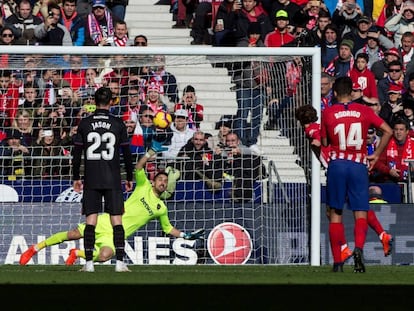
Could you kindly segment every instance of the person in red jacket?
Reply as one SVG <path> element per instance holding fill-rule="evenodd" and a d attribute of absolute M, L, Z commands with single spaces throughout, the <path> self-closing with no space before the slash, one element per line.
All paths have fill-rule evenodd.
<path fill-rule="evenodd" d="M 367 53 L 358 53 L 356 57 L 354 65 L 350 72 L 350 78 L 352 79 L 353 83 L 357 83 L 361 86 L 362 90 L 364 96 L 371 98 L 378 98 L 378 94 L 375 77 L 374 75 L 368 68 L 369 57 Z"/>
<path fill-rule="evenodd" d="M 288 13 L 284 10 L 280 10 L 276 12 L 276 25 L 275 30 L 271 32 L 266 35 L 264 43 L 266 47 L 279 47 L 291 42 L 296 38 L 288 31 L 289 19 Z"/>
<path fill-rule="evenodd" d="M 15 84 L 12 80 L 12 72 L 9 70 L 0 70 L 0 127 L 9 127 L 14 119 L 17 112 L 18 107 L 19 93 L 19 86 Z"/>

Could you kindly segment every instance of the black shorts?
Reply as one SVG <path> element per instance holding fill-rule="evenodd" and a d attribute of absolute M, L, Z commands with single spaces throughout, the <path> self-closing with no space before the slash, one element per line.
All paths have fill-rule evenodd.
<path fill-rule="evenodd" d="M 124 212 L 124 201 L 123 194 L 122 190 L 112 189 L 106 189 L 102 190 L 96 189 L 86 189 L 83 191 L 82 206 L 82 214 L 87 216 L 91 214 L 105 212 L 111 215 L 122 215 Z"/>

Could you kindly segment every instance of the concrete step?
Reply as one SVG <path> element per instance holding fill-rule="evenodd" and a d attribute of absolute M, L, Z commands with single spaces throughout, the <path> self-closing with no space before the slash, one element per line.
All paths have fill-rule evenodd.
<path fill-rule="evenodd" d="M 201 75 L 208 76 L 212 76 L 214 77 L 218 75 L 222 76 L 224 75 L 228 75 L 228 73 L 226 69 L 221 68 L 217 68 L 211 67 L 211 65 L 206 63 L 201 65 L 197 64 L 196 65 L 180 66 L 168 65 L 168 68 L 170 72 L 174 72 L 174 74 L 181 75 L 185 76 L 186 75 L 190 72 L 194 71 Z"/>
<path fill-rule="evenodd" d="M 133 24 L 134 21 L 146 21 L 153 24 L 153 28 L 160 20 L 161 22 L 166 21 L 171 22 L 173 25 L 174 23 L 172 20 L 172 15 L 163 11 L 159 10 L 155 10 L 157 11 L 147 12 L 143 11 L 137 12 L 130 12 L 126 13 L 126 18 L 125 16 L 126 21 L 133 21 L 129 24 L 127 23 L 128 28 L 130 28 L 130 24 Z M 157 28 L 163 28 L 161 26 Z"/>

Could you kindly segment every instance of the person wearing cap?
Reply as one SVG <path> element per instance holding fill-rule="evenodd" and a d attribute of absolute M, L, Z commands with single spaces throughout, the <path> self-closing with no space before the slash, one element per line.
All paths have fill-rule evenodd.
<path fill-rule="evenodd" d="M 235 25 L 235 33 L 236 47 L 239 41 L 248 36 L 248 31 L 250 23 L 254 22 L 258 22 L 261 26 L 261 37 L 265 38 L 267 34 L 273 30 L 274 28 L 271 23 L 271 21 L 266 11 L 264 10 L 260 1 L 252 0 L 248 0 L 242 1 L 242 7 L 238 14 L 238 18 L 236 18 Z"/>
<path fill-rule="evenodd" d="M 396 120 L 403 116 L 403 105 L 401 97 L 402 89 L 401 85 L 394 84 L 390 84 L 388 91 L 387 101 L 382 103 L 381 108 L 379 115 L 384 120 L 392 127 Z"/>
<path fill-rule="evenodd" d="M 332 60 L 324 70 L 327 73 L 336 78 L 340 77 L 349 76 L 351 70 L 353 66 L 354 60 L 352 53 L 353 46 L 353 42 L 349 39 L 345 39 L 341 41 L 339 48 L 339 55 Z"/>
<path fill-rule="evenodd" d="M 401 56 L 397 48 L 393 47 L 384 52 L 384 57 L 381 59 L 377 61 L 372 64 L 371 70 L 374 74 L 377 81 L 377 82 L 383 78 L 388 76 L 388 69 L 389 63 L 395 61 L 399 61 L 401 60 Z"/>
<path fill-rule="evenodd" d="M 85 46 L 109 46 L 112 44 L 114 35 L 114 25 L 115 21 L 119 19 L 115 16 L 112 13 L 106 6 L 105 0 L 93 0 L 92 11 L 87 15 L 86 19 L 86 23 Z"/>
<path fill-rule="evenodd" d="M 271 1 L 271 8 L 266 10 L 269 12 L 269 16 L 273 25 L 277 24 L 276 23 L 276 14 L 279 10 L 283 10 L 287 12 L 289 19 L 289 24 L 293 31 L 294 26 L 294 22 L 293 18 L 296 12 L 300 11 L 301 10 L 301 6 L 295 1 L 285 0 L 277 0 L 275 1 Z"/>
<path fill-rule="evenodd" d="M 183 94 L 181 102 L 176 104 L 174 107 L 174 111 L 182 109 L 186 110 L 188 113 L 188 124 L 190 128 L 195 129 L 200 129 L 200 123 L 204 118 L 204 106 L 198 103 L 195 88 L 191 85 L 187 85 L 183 90 Z"/>
<path fill-rule="evenodd" d="M 352 40 L 354 44 L 353 47 L 352 51 L 353 55 L 356 55 L 356 52 L 360 49 L 367 44 L 368 38 L 368 31 L 372 24 L 372 19 L 365 15 L 361 15 L 357 20 L 357 27 L 351 31 L 343 35 L 343 39 L 347 39 Z"/>
<path fill-rule="evenodd" d="M 371 69 L 372 65 L 376 62 L 380 60 L 384 57 L 384 51 L 388 50 L 394 46 L 394 44 L 391 40 L 381 33 L 381 32 L 376 26 L 372 26 L 368 29 L 367 38 L 367 43 L 361 48 L 357 51 L 355 55 L 357 55 L 360 53 L 367 53 L 369 58 L 368 65 L 368 69 L 372 70 Z"/>
<path fill-rule="evenodd" d="M 395 84 L 401 87 L 401 89 L 404 89 L 404 77 L 402 65 L 400 61 L 393 61 L 388 64 L 388 73 L 387 77 L 380 79 L 377 83 L 378 97 L 381 104 L 384 103 L 387 99 L 387 94 L 389 89 L 392 84 Z"/>
<path fill-rule="evenodd" d="M 288 13 L 284 10 L 280 10 L 276 12 L 275 27 L 273 31 L 268 33 L 265 38 L 264 43 L 265 47 L 279 47 L 289 43 L 296 38 L 288 31 L 289 19 Z"/>
<path fill-rule="evenodd" d="M 174 120 L 170 127 L 172 132 L 171 143 L 165 147 L 169 148 L 165 151 L 163 151 L 163 156 L 168 159 L 172 159 L 176 158 L 180 150 L 193 136 L 195 129 L 190 128 L 188 124 L 189 115 L 187 110 L 183 109 L 179 109 L 174 112 Z"/>
<path fill-rule="evenodd" d="M 378 97 L 376 82 L 374 75 L 371 71 L 367 68 L 369 59 L 368 54 L 364 53 L 360 53 L 356 55 L 354 66 L 351 70 L 350 75 L 353 82 L 359 83 L 362 87 L 363 95 L 367 97 Z"/>
<path fill-rule="evenodd" d="M 401 46 L 401 42 L 402 36 L 405 32 L 414 32 L 414 2 L 409 0 L 402 3 L 402 7 L 399 13 L 393 15 L 386 21 L 384 26 L 386 30 L 394 34 L 394 45 L 397 49 Z"/>

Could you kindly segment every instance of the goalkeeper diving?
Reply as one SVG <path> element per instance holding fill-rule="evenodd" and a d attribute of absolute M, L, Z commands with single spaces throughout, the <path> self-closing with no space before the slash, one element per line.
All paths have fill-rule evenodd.
<path fill-rule="evenodd" d="M 160 143 L 153 141 L 151 148 L 137 163 L 135 169 L 135 177 L 136 183 L 134 191 L 125 202 L 125 211 L 122 217 L 122 221 L 126 239 L 139 229 L 154 219 L 158 219 L 162 229 L 166 234 L 179 238 L 183 238 L 189 240 L 201 239 L 204 233 L 204 229 L 200 229 L 190 233 L 183 232 L 171 225 L 168 215 L 168 210 L 162 198 L 170 196 L 175 189 L 176 180 L 179 178 L 179 171 L 173 169 L 157 173 L 151 183 L 148 179 L 144 168 L 147 161 L 157 153 L 166 150 Z M 93 259 L 96 262 L 104 262 L 111 259 L 115 253 L 115 248 L 113 242 L 113 232 L 109 214 L 105 213 L 99 215 L 95 232 L 96 238 Z M 47 247 L 71 240 L 80 240 L 84 235 L 85 223 L 81 223 L 75 228 L 69 231 L 59 232 L 32 246 L 22 254 L 19 261 L 21 265 L 26 265 L 37 252 Z M 72 266 L 78 258 L 85 258 L 84 250 L 76 249 L 71 249 L 65 263 Z"/>

